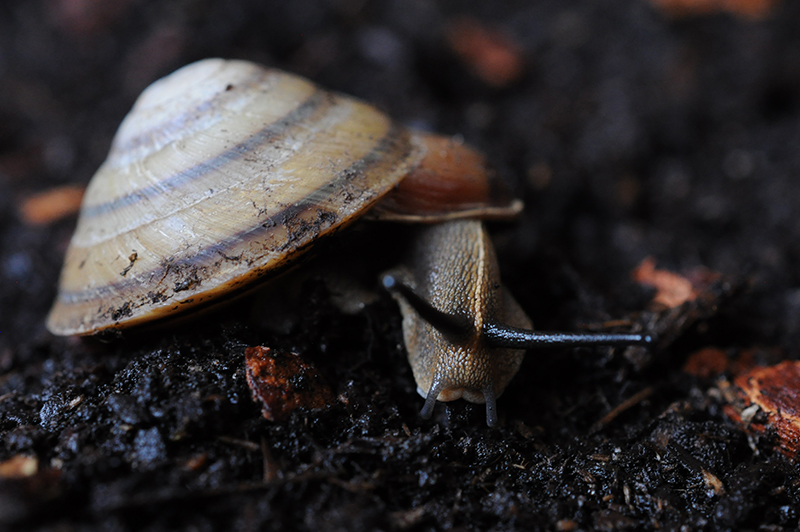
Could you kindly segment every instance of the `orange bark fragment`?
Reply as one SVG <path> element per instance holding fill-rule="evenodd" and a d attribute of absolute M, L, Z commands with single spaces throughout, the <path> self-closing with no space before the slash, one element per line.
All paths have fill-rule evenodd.
<path fill-rule="evenodd" d="M 117 0 L 110 2 L 103 0 L 50 0 L 49 5 L 52 16 L 61 27 L 76 35 L 90 35 L 111 27 L 121 18 L 124 17 L 129 7 L 136 3 L 131 0 Z"/>
<path fill-rule="evenodd" d="M 480 21 L 471 17 L 461 17 L 448 24 L 445 30 L 445 36 L 449 46 L 475 75 L 488 85 L 497 88 L 506 87 L 521 77 L 524 70 L 524 59 L 521 47 L 507 35 L 497 30 L 488 28 Z"/>
<path fill-rule="evenodd" d="M 707 347 L 691 354 L 683 367 L 683 371 L 701 378 L 707 378 L 716 377 L 726 373 L 735 377 L 749 372 L 758 366 L 763 367 L 772 365 L 785 358 L 785 353 L 778 348 L 766 347 L 756 347 L 739 350 L 725 350 L 715 347 Z"/>
<path fill-rule="evenodd" d="M 44 191 L 33 195 L 24 200 L 20 208 L 20 213 L 24 222 L 30 225 L 44 225 L 55 221 L 78 212 L 84 192 L 84 188 L 77 186 L 63 186 Z"/>
<path fill-rule="evenodd" d="M 713 347 L 707 347 L 691 354 L 683 367 L 683 372 L 702 378 L 708 378 L 723 374 L 728 369 L 730 362 L 728 355 L 724 350 Z"/>
<path fill-rule="evenodd" d="M 36 474 L 38 470 L 38 461 L 36 457 L 22 455 L 18 455 L 0 463 L 0 479 L 17 479 L 30 477 Z"/>
<path fill-rule="evenodd" d="M 632 275 L 634 281 L 644 285 L 656 288 L 657 292 L 653 301 L 669 308 L 674 308 L 688 301 L 694 301 L 698 295 L 689 279 L 672 272 L 655 268 L 655 260 L 648 256 L 634 271 Z"/>
<path fill-rule="evenodd" d="M 747 430 L 762 433 L 769 431 L 775 434 L 778 451 L 793 459 L 800 449 L 800 361 L 785 361 L 773 366 L 756 367 L 736 378 L 734 382 L 741 405 L 732 405 L 725 409 L 726 414 Z M 759 409 L 762 417 L 755 416 Z"/>
<path fill-rule="evenodd" d="M 270 421 L 281 421 L 287 419 L 293 410 L 299 408 L 314 410 L 322 410 L 328 408 L 334 401 L 334 396 L 329 387 L 324 383 L 320 374 L 313 365 L 305 361 L 298 354 L 273 351 L 270 347 L 249 347 L 245 350 L 246 368 L 246 376 L 254 401 L 261 404 L 263 416 Z"/>
<path fill-rule="evenodd" d="M 671 17 L 684 17 L 699 16 L 723 12 L 728 12 L 741 18 L 752 20 L 759 20 L 765 18 L 777 4 L 779 0 L 651 0 L 651 3 Z"/>

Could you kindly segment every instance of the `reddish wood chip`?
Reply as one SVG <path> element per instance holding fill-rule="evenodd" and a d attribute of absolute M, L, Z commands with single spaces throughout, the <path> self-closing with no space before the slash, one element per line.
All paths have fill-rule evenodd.
<path fill-rule="evenodd" d="M 757 20 L 766 17 L 777 4 L 779 0 L 651 0 L 651 3 L 671 17 L 683 17 L 698 16 L 722 12 L 728 12 L 745 19 Z"/>
<path fill-rule="evenodd" d="M 36 457 L 22 455 L 18 455 L 0 463 L 0 478 L 5 479 L 16 479 L 29 477 L 35 475 L 38 470 L 38 461 Z"/>
<path fill-rule="evenodd" d="M 751 371 L 757 366 L 763 367 L 772 365 L 784 359 L 786 355 L 781 349 L 773 347 L 756 347 L 745 349 L 731 349 L 725 350 L 715 347 L 707 347 L 691 354 L 684 365 L 683 371 L 701 378 L 708 378 L 717 377 L 726 373 L 735 377 Z"/>
<path fill-rule="evenodd" d="M 115 0 L 111 2 L 104 0 L 51 0 L 48 4 L 53 18 L 65 29 L 76 35 L 91 34 L 108 28 L 125 15 L 127 8 L 134 4 L 134 0 Z"/>
<path fill-rule="evenodd" d="M 677 307 L 688 301 L 694 301 L 698 295 L 694 289 L 690 280 L 678 274 L 665 270 L 655 268 L 655 260 L 647 256 L 634 271 L 632 275 L 634 281 L 658 289 L 653 302 L 672 308 Z"/>
<path fill-rule="evenodd" d="M 469 17 L 461 17 L 449 23 L 445 30 L 445 36 L 450 47 L 469 68 L 472 72 L 488 85 L 498 88 L 505 87 L 517 80 L 523 73 L 525 63 L 521 47 L 507 35 L 499 31 L 488 28 L 479 20 Z"/>
<path fill-rule="evenodd" d="M 20 207 L 20 213 L 23 220 L 30 225 L 40 225 L 47 224 L 78 212 L 85 188 L 76 186 L 63 186 L 41 192 L 27 198 Z"/>
<path fill-rule="evenodd" d="M 734 391 L 736 395 L 731 403 L 725 410 L 726 414 L 750 432 L 774 434 L 777 448 L 788 457 L 795 458 L 800 448 L 800 361 L 785 361 L 776 365 L 767 367 L 756 367 L 734 379 Z"/>
<path fill-rule="evenodd" d="M 723 374 L 728 368 L 730 363 L 728 353 L 721 349 L 713 347 L 707 347 L 691 354 L 683 367 L 683 372 L 702 378 L 707 378 L 717 376 Z"/>
<path fill-rule="evenodd" d="M 287 419 L 293 410 L 300 408 L 315 410 L 327 409 L 334 402 L 334 395 L 328 386 L 324 383 L 320 374 L 313 365 L 303 360 L 298 354 L 275 351 L 268 347 L 249 347 L 245 350 L 246 366 L 246 376 L 254 401 L 261 403 L 264 418 L 273 421 L 281 421 Z"/>

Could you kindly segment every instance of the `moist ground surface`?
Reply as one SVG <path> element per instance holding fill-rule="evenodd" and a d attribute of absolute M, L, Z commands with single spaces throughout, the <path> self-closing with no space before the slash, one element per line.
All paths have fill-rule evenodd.
<path fill-rule="evenodd" d="M 730 383 L 747 368 L 797 358 L 800 316 L 798 257 L 800 194 L 800 4 L 782 1 L 759 19 L 736 10 L 678 17 L 644 0 L 501 2 L 354 0 L 119 2 L 8 0 L 0 6 L 0 462 L 0 528 L 12 530 L 457 530 L 796 529 L 800 518 L 800 478 L 791 458 L 775 451 L 774 434 L 749 432 L 725 413 L 732 401 Z M 416 415 L 422 405 L 402 349 L 401 318 L 390 296 L 378 289 L 377 274 L 399 261 L 408 228 L 366 223 L 329 243 L 301 268 L 307 275 L 192 321 L 100 340 L 53 337 L 43 326 L 76 215 L 37 222 L 23 209 L 33 195 L 67 185 L 84 186 L 103 159 L 119 123 L 145 85 L 189 62 L 209 56 L 247 59 L 299 73 L 328 88 L 369 100 L 404 124 L 460 136 L 484 152 L 527 205 L 519 221 L 491 226 L 507 286 L 540 329 L 639 328 L 659 334 L 654 350 L 575 349 L 532 352 L 499 403 L 499 427 L 486 428 L 482 405 L 440 404 L 430 422 Z M 336 398 L 325 412 L 296 411 L 282 422 L 267 421 L 251 397 L 245 370 L 245 348 L 256 346 L 295 352 L 317 368 Z M 658 291 L 633 279 L 646 257 L 690 283 L 695 298 L 671 309 L 652 303 Z"/>

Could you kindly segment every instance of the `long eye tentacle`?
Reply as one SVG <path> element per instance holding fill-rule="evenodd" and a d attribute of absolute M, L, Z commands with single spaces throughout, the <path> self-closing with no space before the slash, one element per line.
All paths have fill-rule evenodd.
<path fill-rule="evenodd" d="M 483 329 L 483 336 L 489 345 L 496 347 L 519 349 L 550 347 L 571 347 L 604 345 L 611 346 L 648 345 L 653 343 L 652 335 L 630 334 L 595 333 L 568 333 L 535 331 L 513 327 L 502 324 L 486 324 Z"/>

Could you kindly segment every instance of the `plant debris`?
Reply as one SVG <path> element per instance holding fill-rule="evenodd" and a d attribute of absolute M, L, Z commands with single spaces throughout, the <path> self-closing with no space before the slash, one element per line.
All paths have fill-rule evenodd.
<path fill-rule="evenodd" d="M 736 377 L 733 391 L 736 395 L 726 409 L 727 414 L 749 432 L 760 434 L 769 434 L 777 449 L 789 458 L 796 458 L 800 447 L 800 362 L 787 360 L 773 366 L 754 368 Z"/>
<path fill-rule="evenodd" d="M 698 295 L 689 279 L 663 269 L 655 269 L 655 261 L 652 257 L 648 257 L 634 270 L 633 275 L 634 280 L 644 285 L 656 288 L 657 292 L 652 301 L 669 309 L 677 307 L 687 302 L 694 301 Z"/>
<path fill-rule="evenodd" d="M 448 43 L 451 48 L 476 76 L 488 85 L 497 88 L 506 87 L 519 79 L 523 73 L 525 64 L 522 48 L 506 34 L 498 30 L 489 28 L 479 20 L 471 17 L 460 17 L 449 22 L 445 30 L 445 35 Z"/>
<path fill-rule="evenodd" d="M 260 403 L 264 418 L 273 421 L 283 421 L 297 408 L 312 410 L 324 410 L 334 402 L 334 397 L 329 387 L 323 382 L 319 373 L 315 367 L 301 358 L 300 354 L 277 352 L 268 347 L 250 347 L 245 350 L 246 376 L 254 401 Z"/>
<path fill-rule="evenodd" d="M 15 479 L 29 477 L 36 474 L 38 470 L 38 460 L 35 456 L 18 455 L 0 463 L 0 479 Z"/>
<path fill-rule="evenodd" d="M 728 12 L 745 19 L 754 20 L 762 19 L 772 13 L 779 0 L 650 0 L 654 5 L 669 15 L 675 17 L 682 17 L 706 15 L 721 12 Z"/>
<path fill-rule="evenodd" d="M 30 196 L 20 205 L 20 212 L 23 220 L 27 223 L 33 225 L 42 225 L 51 223 L 63 218 L 77 213 L 80 207 L 84 191 L 83 187 L 77 186 L 62 186 Z"/>

